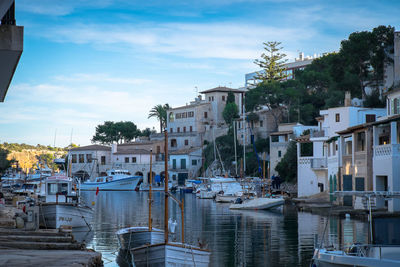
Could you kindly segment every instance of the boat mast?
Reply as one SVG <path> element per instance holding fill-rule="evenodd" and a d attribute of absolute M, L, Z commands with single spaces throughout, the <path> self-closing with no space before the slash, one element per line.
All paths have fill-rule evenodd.
<path fill-rule="evenodd" d="M 167 129 L 164 130 L 165 138 L 165 143 L 164 147 L 165 155 L 164 159 L 165 163 L 165 182 L 164 191 L 165 195 L 164 206 L 164 234 L 165 244 L 169 243 L 168 242 L 168 196 L 168 136 Z"/>
<path fill-rule="evenodd" d="M 149 231 L 152 231 L 152 218 L 151 213 L 152 215 L 152 149 L 150 149 L 150 169 L 149 186 L 149 198 L 148 200 L 149 210 L 148 227 Z"/>

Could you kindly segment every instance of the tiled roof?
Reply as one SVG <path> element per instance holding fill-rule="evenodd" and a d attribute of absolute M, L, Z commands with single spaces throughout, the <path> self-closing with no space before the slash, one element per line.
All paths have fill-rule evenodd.
<path fill-rule="evenodd" d="M 150 154 L 150 151 L 143 149 L 131 149 L 123 151 L 117 151 L 116 153 L 112 153 L 115 155 L 122 154 Z"/>
<path fill-rule="evenodd" d="M 70 151 L 85 151 L 89 150 L 106 151 L 111 151 L 111 147 L 102 145 L 90 145 L 86 146 L 78 147 L 70 149 Z"/>
<path fill-rule="evenodd" d="M 219 92 L 232 92 L 241 93 L 246 91 L 243 90 L 230 88 L 226 87 L 222 87 L 221 86 L 214 88 L 210 89 L 200 92 L 201 93 L 206 94 L 204 93 Z"/>

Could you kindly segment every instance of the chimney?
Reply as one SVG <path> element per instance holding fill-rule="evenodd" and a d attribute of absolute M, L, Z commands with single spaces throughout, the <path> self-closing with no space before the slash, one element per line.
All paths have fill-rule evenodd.
<path fill-rule="evenodd" d="M 305 53 L 301 52 L 299 54 L 299 59 L 300 61 L 304 60 L 304 54 Z"/>
<path fill-rule="evenodd" d="M 351 106 L 351 95 L 350 91 L 346 91 L 345 93 L 344 106 L 346 107 Z"/>
<path fill-rule="evenodd" d="M 400 33 L 399 31 L 394 33 L 394 85 L 398 85 L 400 82 Z"/>

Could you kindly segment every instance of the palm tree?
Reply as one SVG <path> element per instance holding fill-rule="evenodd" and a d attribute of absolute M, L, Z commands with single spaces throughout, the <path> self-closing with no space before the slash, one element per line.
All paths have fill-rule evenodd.
<path fill-rule="evenodd" d="M 160 124 L 160 134 L 165 126 L 166 128 L 167 120 L 167 110 L 170 108 L 168 104 L 163 105 L 159 104 L 155 106 L 150 110 L 148 118 L 155 117 L 159 120 Z"/>

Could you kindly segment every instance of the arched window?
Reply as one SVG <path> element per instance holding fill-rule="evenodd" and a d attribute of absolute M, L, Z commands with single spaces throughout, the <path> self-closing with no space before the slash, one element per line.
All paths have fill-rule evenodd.
<path fill-rule="evenodd" d="M 170 112 L 169 115 L 169 121 L 172 122 L 174 121 L 174 116 L 173 112 Z"/>

